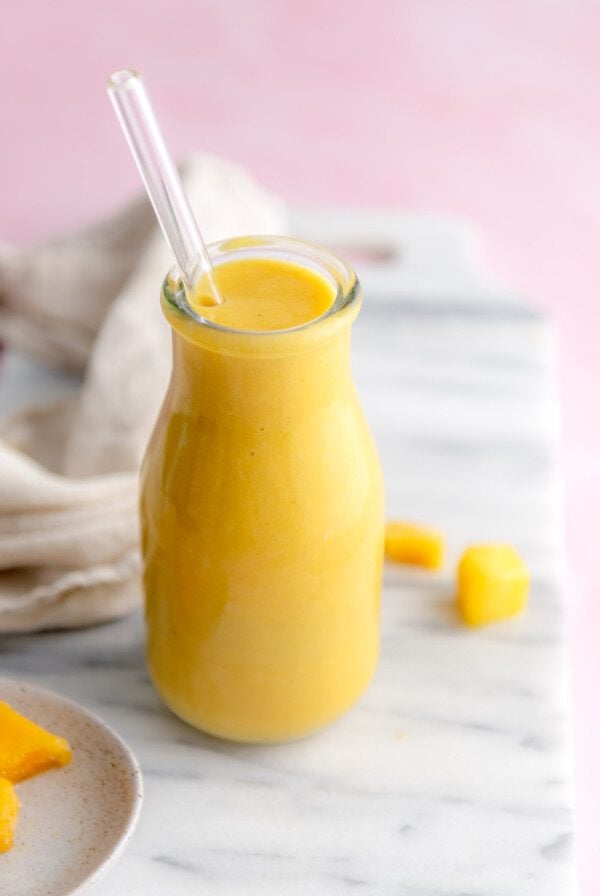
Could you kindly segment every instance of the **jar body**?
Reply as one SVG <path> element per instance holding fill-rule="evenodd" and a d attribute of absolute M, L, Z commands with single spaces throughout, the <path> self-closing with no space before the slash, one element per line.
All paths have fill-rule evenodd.
<path fill-rule="evenodd" d="M 148 663 L 151 676 L 166 704 L 184 720 L 213 735 L 247 742 L 272 742 L 303 736 L 344 712 L 364 690 L 373 673 L 378 655 L 380 583 L 383 553 L 383 486 L 377 454 L 350 377 L 349 365 L 350 321 L 313 341 L 275 351 L 271 342 L 265 351 L 220 352 L 218 341 L 206 347 L 173 330 L 173 377 L 144 461 L 142 472 L 141 510 Z M 265 340 L 264 335 L 249 334 L 248 339 Z"/>

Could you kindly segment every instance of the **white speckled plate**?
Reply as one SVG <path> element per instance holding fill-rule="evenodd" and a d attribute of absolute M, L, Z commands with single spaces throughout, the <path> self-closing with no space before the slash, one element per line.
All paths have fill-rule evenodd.
<path fill-rule="evenodd" d="M 0 679 L 0 698 L 34 721 L 67 739 L 73 749 L 73 761 L 68 767 L 36 776 L 17 785 L 21 808 L 14 849 L 0 856 L 0 893 L 10 896 L 73 896 L 83 890 L 113 863 L 132 834 L 138 818 L 142 799 L 142 778 L 136 759 L 126 746 L 108 726 L 78 705 L 51 692 L 23 682 Z"/>

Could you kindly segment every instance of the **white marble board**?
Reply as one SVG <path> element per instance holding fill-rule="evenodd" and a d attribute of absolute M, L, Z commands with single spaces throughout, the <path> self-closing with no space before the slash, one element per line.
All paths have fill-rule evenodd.
<path fill-rule="evenodd" d="M 146 798 L 138 831 L 121 861 L 92 891 L 98 896 L 417 896 L 565 896 L 574 892 L 571 787 L 563 618 L 561 488 L 556 449 L 558 420 L 552 332 L 545 317 L 490 280 L 476 263 L 476 236 L 460 222 L 436 218 L 308 209 L 294 213 L 295 232 L 355 255 L 366 301 L 354 335 L 354 373 L 383 458 L 389 514 L 444 526 L 448 534 L 451 557 L 440 576 L 387 567 L 384 587 L 382 657 L 374 683 L 355 711 L 316 737 L 280 747 L 228 745 L 195 732 L 169 714 L 154 695 L 144 669 L 141 616 L 86 631 L 0 638 L 0 674 L 28 679 L 75 698 L 114 727 L 135 751 L 144 771 Z M 452 606 L 454 563 L 466 543 L 489 539 L 510 540 L 522 551 L 533 572 L 532 602 L 525 617 L 477 632 L 462 628 Z M 0 379 L 0 412 L 37 393 L 69 387 L 9 354 Z"/>

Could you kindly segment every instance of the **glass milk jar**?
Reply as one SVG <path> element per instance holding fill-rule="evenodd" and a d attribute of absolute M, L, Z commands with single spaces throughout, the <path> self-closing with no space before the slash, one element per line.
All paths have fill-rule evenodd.
<path fill-rule="evenodd" d="M 226 324 L 191 303 L 170 276 L 161 291 L 163 310 L 173 332 L 173 368 L 170 384 L 142 466 L 141 522 L 149 672 L 166 705 L 190 724 L 219 737 L 248 742 L 274 742 L 302 736 L 324 725 L 349 708 L 368 685 L 378 656 L 380 584 L 383 555 L 383 485 L 378 457 L 353 384 L 350 368 L 351 328 L 361 305 L 360 287 L 353 271 L 329 252 L 299 241 L 276 237 L 253 237 L 231 240 L 209 247 L 216 278 L 225 297 Z M 316 318 L 283 329 L 287 301 L 301 279 L 311 278 L 331 296 Z M 222 283 L 247 284 L 248 303 L 261 329 L 249 329 L 247 319 L 238 324 Z M 270 293 L 262 290 L 261 271 L 269 275 Z"/>

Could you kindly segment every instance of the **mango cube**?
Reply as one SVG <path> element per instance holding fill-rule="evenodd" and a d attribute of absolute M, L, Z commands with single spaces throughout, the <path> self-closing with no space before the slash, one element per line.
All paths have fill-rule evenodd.
<path fill-rule="evenodd" d="M 5 779 L 0 778 L 0 853 L 6 852 L 12 848 L 14 836 L 19 810 L 19 801 L 12 783 Z"/>
<path fill-rule="evenodd" d="M 495 544 L 484 544 L 469 547 L 462 556 L 458 570 L 458 582 L 457 601 L 459 610 L 463 620 L 467 625 L 478 626 L 509 618 L 521 612 L 527 603 L 530 580 L 528 569 L 517 551 L 511 545 Z"/>
<path fill-rule="evenodd" d="M 444 534 L 438 530 L 400 521 L 393 521 L 387 524 L 385 534 L 385 553 L 387 558 L 398 563 L 409 564 L 436 570 L 442 567 L 444 561 L 445 547 Z"/>
<path fill-rule="evenodd" d="M 33 722 L 19 714 L 6 703 L 0 700 L 0 777 L 14 783 L 49 769 L 63 766 L 69 763 L 72 757 L 70 747 L 66 740 L 48 732 Z"/>

